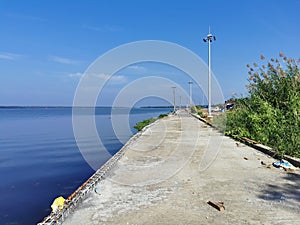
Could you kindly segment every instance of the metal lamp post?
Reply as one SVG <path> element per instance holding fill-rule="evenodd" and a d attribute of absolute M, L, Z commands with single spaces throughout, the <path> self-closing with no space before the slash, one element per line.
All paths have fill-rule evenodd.
<path fill-rule="evenodd" d="M 173 92 L 174 106 L 174 110 L 173 110 L 175 114 L 176 110 L 176 97 L 175 90 L 176 92 L 176 87 L 174 86 L 173 88 L 172 86 Z"/>
<path fill-rule="evenodd" d="M 182 96 L 179 96 L 180 98 L 179 110 L 181 110 L 181 109 L 182 101 L 181 103 Z"/>
<path fill-rule="evenodd" d="M 216 37 L 211 34 L 209 29 L 209 34 L 204 38 L 203 39 L 204 42 L 208 42 L 208 116 L 211 117 L 211 58 L 211 53 L 210 46 L 211 42 L 216 40 Z"/>
<path fill-rule="evenodd" d="M 190 105 L 190 109 L 191 111 L 192 103 L 192 86 L 193 82 L 191 81 L 188 82 L 189 86 L 189 94 L 190 100 L 189 98 Z"/>

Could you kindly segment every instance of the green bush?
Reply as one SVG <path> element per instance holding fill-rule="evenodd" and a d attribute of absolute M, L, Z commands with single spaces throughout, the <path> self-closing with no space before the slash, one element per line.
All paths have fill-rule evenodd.
<path fill-rule="evenodd" d="M 161 114 L 157 117 L 160 119 L 168 116 L 168 114 Z"/>
<path fill-rule="evenodd" d="M 191 113 L 197 113 L 197 108 L 195 106 L 191 106 Z"/>
<path fill-rule="evenodd" d="M 202 118 L 203 118 L 207 116 L 201 111 L 200 110 L 197 114 Z"/>
<path fill-rule="evenodd" d="M 199 112 L 202 108 L 200 105 L 197 105 L 196 108 Z"/>
<path fill-rule="evenodd" d="M 212 124 L 216 127 L 222 132 L 225 132 L 226 128 L 226 120 L 227 122 L 226 118 L 227 114 L 226 113 L 222 113 L 224 114 L 215 115 L 212 121 Z"/>
<path fill-rule="evenodd" d="M 136 129 L 139 131 L 140 131 L 145 127 L 154 122 L 158 119 L 160 119 L 168 116 L 168 114 L 160 114 L 157 118 L 153 118 L 147 119 L 137 123 L 134 127 Z"/>
<path fill-rule="evenodd" d="M 143 128 L 156 121 L 156 120 L 155 118 L 152 118 L 144 120 L 141 122 L 139 122 L 133 127 L 139 131 L 141 131 Z"/>
<path fill-rule="evenodd" d="M 248 98 L 236 99 L 234 108 L 226 113 L 226 134 L 236 137 L 247 137 L 254 140 L 271 147 L 277 151 L 278 155 L 282 157 L 285 153 L 293 156 L 300 157 L 300 74 L 298 65 L 294 59 L 289 59 L 280 53 L 283 62 L 283 66 L 278 59 L 271 59 L 267 64 L 260 67 L 254 63 L 254 66 L 246 65 L 249 69 L 248 88 L 249 94 Z M 260 59 L 264 60 L 263 55 Z"/>

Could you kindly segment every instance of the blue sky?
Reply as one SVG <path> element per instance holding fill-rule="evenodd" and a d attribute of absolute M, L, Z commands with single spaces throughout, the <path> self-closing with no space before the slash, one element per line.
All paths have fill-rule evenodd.
<path fill-rule="evenodd" d="M 72 105 L 74 93 L 81 76 L 92 62 L 107 51 L 120 45 L 135 41 L 146 40 L 162 40 L 176 43 L 190 49 L 207 62 L 207 45 L 201 40 L 207 34 L 209 24 L 213 34 L 217 36 L 217 41 L 212 44 L 212 68 L 215 75 L 222 88 L 225 97 L 229 98 L 233 93 L 242 94 L 247 93 L 244 87 L 247 82 L 247 71 L 246 64 L 259 61 L 260 53 L 268 58 L 277 57 L 280 50 L 288 56 L 298 59 L 300 51 L 300 30 L 299 26 L 300 18 L 300 0 L 280 0 L 226 1 L 182 1 L 170 0 L 118 1 L 114 0 L 84 1 L 60 1 L 56 0 L 30 1 L 0 0 L 0 27 L 1 31 L 0 40 L 0 105 Z M 136 66 L 139 75 L 144 76 L 175 71 L 167 66 L 145 64 Z M 128 70 L 116 78 L 109 89 L 117 91 L 133 79 L 135 71 Z M 188 90 L 187 77 L 178 74 L 175 81 L 183 84 Z M 201 103 L 202 95 L 195 86 L 195 102 Z M 102 106 L 111 104 L 112 94 L 108 96 L 101 101 Z"/>

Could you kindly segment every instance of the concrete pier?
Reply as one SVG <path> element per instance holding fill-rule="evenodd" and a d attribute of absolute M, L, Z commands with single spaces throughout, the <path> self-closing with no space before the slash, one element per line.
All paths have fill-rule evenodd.
<path fill-rule="evenodd" d="M 79 205 L 74 212 L 69 215 L 63 223 L 64 225 L 129 224 L 249 224 L 300 224 L 300 172 L 289 173 L 282 170 L 267 166 L 276 160 L 258 151 L 224 136 L 202 122 L 183 112 L 160 120 L 151 126 L 130 145 L 122 157 L 108 173 L 107 177 L 96 184 L 93 189 Z M 206 202 L 224 202 L 225 211 L 218 211 Z"/>

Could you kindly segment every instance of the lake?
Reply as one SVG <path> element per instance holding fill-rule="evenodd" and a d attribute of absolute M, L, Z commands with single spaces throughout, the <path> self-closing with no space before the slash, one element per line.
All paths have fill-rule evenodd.
<path fill-rule="evenodd" d="M 51 205 L 54 199 L 60 195 L 66 198 L 95 172 L 84 160 L 76 144 L 73 132 L 72 123 L 72 107 L 7 107 L 5 108 L 0 108 L 0 176 L 1 180 L 0 185 L 0 224 L 6 225 L 19 224 L 26 225 L 38 223 L 51 212 Z M 107 107 L 97 107 L 95 111 L 95 121 L 97 126 L 97 130 L 105 147 L 112 155 L 118 151 L 123 145 L 117 138 L 111 124 L 111 108 Z M 162 113 L 170 112 L 170 108 L 134 108 L 130 110 L 129 124 L 132 129 L 132 133 L 125 137 L 128 141 L 132 134 L 137 132 L 132 128 L 136 123 L 142 120 L 157 116 Z M 90 152 L 99 151 L 99 146 L 89 142 Z M 101 160 L 101 164 L 108 159 L 107 155 Z"/>

